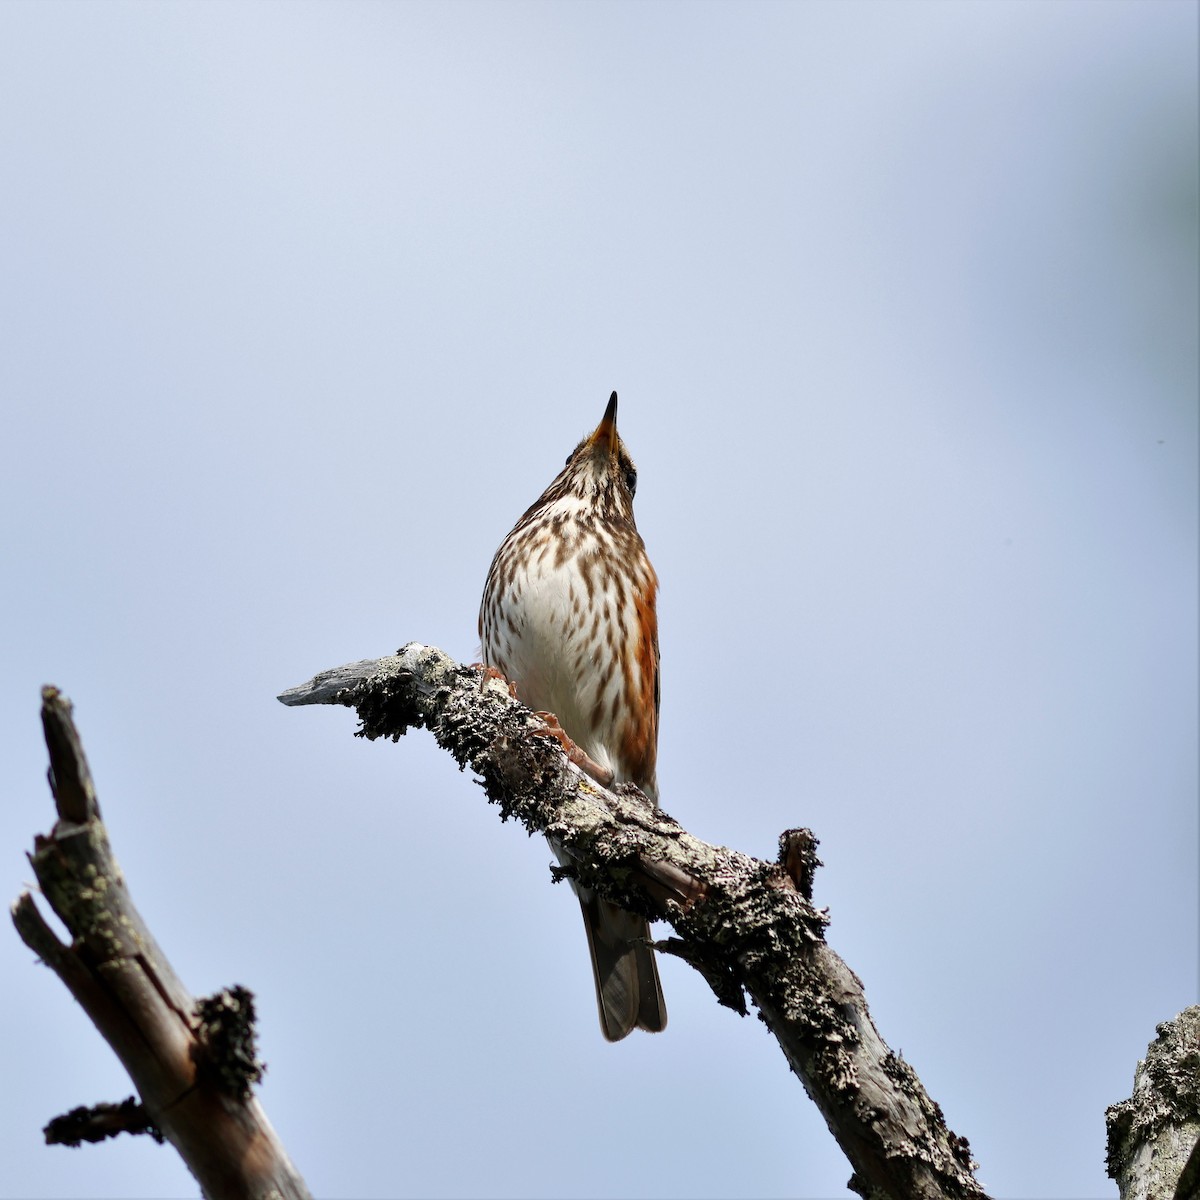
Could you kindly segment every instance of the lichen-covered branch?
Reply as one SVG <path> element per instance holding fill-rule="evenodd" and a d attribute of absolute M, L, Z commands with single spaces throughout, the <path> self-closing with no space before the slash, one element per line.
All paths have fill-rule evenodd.
<path fill-rule="evenodd" d="M 23 941 L 57 974 L 122 1061 L 142 1101 L 77 1109 L 47 1125 L 46 1140 L 73 1143 L 128 1132 L 158 1133 L 176 1148 L 209 1200 L 308 1200 L 309 1194 L 249 1087 L 261 1074 L 253 1052 L 253 1007 L 249 992 L 235 987 L 197 1004 L 176 975 L 132 901 L 111 849 L 68 700 L 53 688 L 45 688 L 42 712 L 58 818 L 50 835 L 36 837 L 30 860 L 45 898 L 71 934 L 71 944 L 62 943 L 27 892 L 12 906 L 13 921 Z"/>
<path fill-rule="evenodd" d="M 632 787 L 604 788 L 570 764 L 556 741 L 538 735 L 539 720 L 511 696 L 504 683 L 457 663 L 436 649 L 413 643 L 391 657 L 335 669 L 279 696 L 285 704 L 340 704 L 357 709 L 363 737 L 398 739 L 409 727 L 426 727 L 460 764 L 475 771 L 504 818 L 516 817 L 531 831 L 550 835 L 570 853 L 577 878 L 631 911 L 671 923 L 677 936 L 659 945 L 696 965 L 722 1002 L 744 1012 L 743 994 L 748 994 L 853 1165 L 852 1189 L 872 1200 L 954 1200 L 983 1197 L 966 1140 L 952 1133 L 911 1067 L 886 1047 L 870 1017 L 861 982 L 824 941 L 825 916 L 808 899 L 816 863 L 812 836 L 792 831 L 782 840 L 780 865 L 697 840 Z"/>
<path fill-rule="evenodd" d="M 1157 1025 L 1155 1041 L 1150 1044 L 1146 1058 L 1138 1063 L 1131 1098 L 1107 1108 L 1108 1174 L 1118 1183 L 1121 1200 L 1196 1200 L 1200 1195 L 1200 1006 L 1190 1006 L 1173 1019 Z"/>

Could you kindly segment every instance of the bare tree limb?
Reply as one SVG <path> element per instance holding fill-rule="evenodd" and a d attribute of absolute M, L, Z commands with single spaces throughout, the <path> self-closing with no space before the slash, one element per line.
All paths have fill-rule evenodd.
<path fill-rule="evenodd" d="M 53 687 L 43 689 L 42 719 L 51 762 L 50 779 L 59 817 L 50 835 L 37 837 L 30 860 L 46 900 L 72 935 L 70 946 L 59 940 L 27 892 L 14 903 L 11 914 L 21 939 L 58 975 L 119 1057 L 141 1095 L 142 1105 L 81 1108 L 47 1126 L 47 1140 L 80 1139 L 141 1127 L 158 1131 L 176 1148 L 209 1200 L 308 1200 L 309 1194 L 249 1087 L 262 1073 L 253 1056 L 253 1004 L 246 989 L 232 988 L 198 1004 L 180 982 L 131 899 L 112 853 L 69 701 Z"/>
<path fill-rule="evenodd" d="M 1200 1196 L 1200 1006 L 1190 1006 L 1173 1019 L 1156 1026 L 1156 1038 L 1135 1070 L 1133 1093 L 1129 1099 L 1107 1108 L 1108 1153 L 1108 1175 L 1116 1180 L 1122 1200 L 1195 1200 Z"/>
<path fill-rule="evenodd" d="M 489 799 L 533 832 L 550 833 L 572 856 L 576 876 L 628 910 L 671 923 L 678 937 L 659 945 L 695 964 L 723 1002 L 738 1009 L 744 988 L 854 1167 L 850 1188 L 871 1200 L 976 1200 L 983 1197 L 966 1140 L 952 1133 L 910 1066 L 886 1046 L 871 1020 L 860 980 L 824 942 L 825 915 L 806 896 L 816 864 L 815 839 L 790 831 L 781 844 L 782 866 L 696 840 L 631 786 L 605 789 L 571 765 L 555 741 L 537 736 L 538 720 L 500 682 L 459 664 L 437 649 L 413 643 L 388 658 L 339 667 L 279 696 L 284 704 L 340 704 L 357 709 L 363 737 L 397 739 L 411 727 L 427 728 L 460 765 L 478 772 Z"/>

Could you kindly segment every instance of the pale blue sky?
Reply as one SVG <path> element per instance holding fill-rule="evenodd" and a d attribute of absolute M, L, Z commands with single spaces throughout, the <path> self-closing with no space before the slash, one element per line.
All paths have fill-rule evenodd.
<path fill-rule="evenodd" d="M 9 900 L 31 876 L 21 853 L 50 822 L 37 688 L 52 680 L 73 697 L 118 855 L 146 917 L 197 995 L 240 981 L 259 996 L 266 1109 L 319 1196 L 826 1197 L 843 1196 L 850 1169 L 762 1026 L 718 1009 L 694 972 L 663 963 L 670 1029 L 611 1047 L 600 1039 L 577 906 L 549 881 L 549 849 L 505 825 L 426 735 L 368 746 L 345 711 L 283 709 L 274 695 L 323 668 L 423 640 L 473 660 L 477 604 L 491 553 L 618 389 L 622 431 L 640 468 L 638 520 L 662 581 L 663 708 L 659 774 L 663 806 L 697 835 L 769 857 L 782 828 L 808 824 L 822 841 L 816 901 L 831 908 L 830 943 L 863 978 L 881 1034 L 916 1068 L 998 1198 L 1104 1197 L 1104 1106 L 1126 1096 L 1155 1025 L 1197 999 L 1197 7 L 1191 3 L 519 4 L 27 4 L 0 5 L 0 219 L 3 429 L 0 850 Z M 40 1125 L 71 1106 L 128 1095 L 121 1069 L 65 992 L 10 934 L 2 937 L 0 1195 L 174 1197 L 195 1191 L 171 1150 L 133 1141 L 77 1151 L 41 1147 Z"/>

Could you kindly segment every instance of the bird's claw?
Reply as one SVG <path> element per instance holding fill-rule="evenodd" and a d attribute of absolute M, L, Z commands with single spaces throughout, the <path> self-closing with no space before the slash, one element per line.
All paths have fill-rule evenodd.
<path fill-rule="evenodd" d="M 488 682 L 492 680 L 497 680 L 506 686 L 510 695 L 514 699 L 518 698 L 516 684 L 495 667 L 481 663 L 473 663 L 471 668 L 477 670 L 481 673 L 480 684 L 480 692 L 484 691 Z"/>
<path fill-rule="evenodd" d="M 615 774 L 612 769 L 601 766 L 573 741 L 562 727 L 557 717 L 551 712 L 539 711 L 533 714 L 543 722 L 543 727 L 533 730 L 533 735 L 551 738 L 558 741 L 570 761 L 603 786 L 610 787 L 614 782 Z"/>

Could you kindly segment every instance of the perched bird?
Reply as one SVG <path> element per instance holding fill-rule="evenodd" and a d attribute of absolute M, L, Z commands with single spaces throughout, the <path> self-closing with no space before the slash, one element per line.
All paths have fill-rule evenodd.
<path fill-rule="evenodd" d="M 552 733 L 562 733 L 574 760 L 602 783 L 631 782 L 657 805 L 656 764 L 659 705 L 659 655 L 656 608 L 657 578 L 635 524 L 632 508 L 638 473 L 616 429 L 617 394 L 613 392 L 599 426 L 572 451 L 564 468 L 511 530 L 495 555 L 485 585 L 479 620 L 483 662 L 513 683 L 520 699 L 546 717 Z M 666 1026 L 666 1011 L 647 922 L 574 883 L 581 904 L 591 954 L 602 1031 L 609 1041 L 621 1040 L 636 1027 L 657 1032 Z M 561 861 L 569 861 L 551 841 Z"/>

